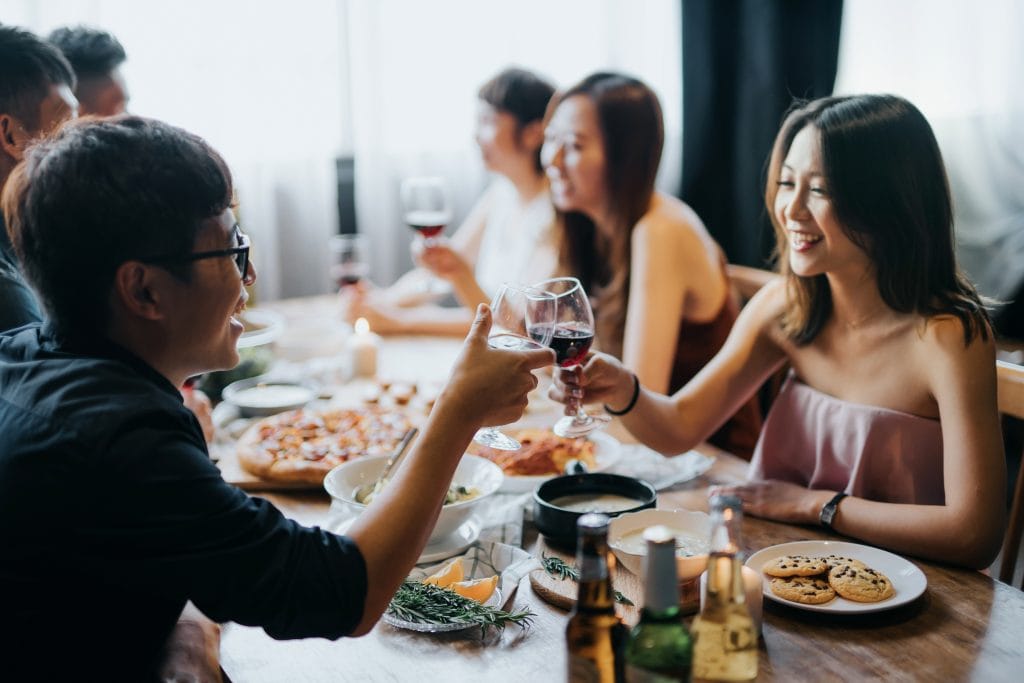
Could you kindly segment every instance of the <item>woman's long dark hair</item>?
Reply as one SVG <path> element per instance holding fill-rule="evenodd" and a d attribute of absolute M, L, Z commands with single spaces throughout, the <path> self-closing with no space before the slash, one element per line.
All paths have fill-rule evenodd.
<path fill-rule="evenodd" d="M 528 124 L 543 120 L 550 101 L 555 92 L 554 86 L 533 72 L 518 68 L 507 68 L 482 85 L 478 92 L 478 97 L 496 109 L 508 113 L 517 120 L 517 137 Z M 539 174 L 543 173 L 540 157 L 540 147 L 535 152 L 536 169 Z"/>
<path fill-rule="evenodd" d="M 634 226 L 650 207 L 664 141 L 664 128 L 660 103 L 651 89 L 638 79 L 615 73 L 594 73 L 553 100 L 552 112 L 560 101 L 575 96 L 587 96 L 595 105 L 604 143 L 606 169 L 605 185 L 612 224 L 606 233 L 599 233 L 591 219 L 580 212 L 558 213 L 561 238 L 560 270 L 580 279 L 585 289 L 595 298 L 597 335 L 603 350 L 621 356 L 630 281 L 631 237 Z"/>
<path fill-rule="evenodd" d="M 765 201 L 775 229 L 780 270 L 786 278 L 790 305 L 782 319 L 783 330 L 798 344 L 807 344 L 817 336 L 832 313 L 831 291 L 825 274 L 800 278 L 789 267 L 789 245 L 784 225 L 778 224 L 774 208 L 781 168 L 795 136 L 808 125 L 818 130 L 823 171 L 837 220 L 848 238 L 866 252 L 873 265 L 882 300 L 895 311 L 930 316 L 952 314 L 963 323 L 966 344 L 979 334 L 987 340 L 988 315 L 978 294 L 956 264 L 952 202 L 941 153 L 931 128 L 921 112 L 907 100 L 891 95 L 862 95 L 822 98 L 808 103 L 798 103 L 787 115 L 775 141 L 769 164 Z"/>

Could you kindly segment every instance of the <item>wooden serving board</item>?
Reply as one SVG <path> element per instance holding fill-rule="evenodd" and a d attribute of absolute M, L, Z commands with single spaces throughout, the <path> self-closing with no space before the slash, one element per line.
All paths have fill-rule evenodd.
<path fill-rule="evenodd" d="M 541 599 L 562 609 L 571 610 L 576 605 L 578 586 L 576 582 L 568 579 L 562 580 L 549 574 L 542 568 L 530 572 L 530 580 L 533 590 Z M 631 625 L 638 621 L 643 600 L 643 579 L 613 561 L 613 587 L 634 603 L 633 606 L 618 604 L 619 612 L 625 622 Z M 680 583 L 681 608 L 684 614 L 696 613 L 699 609 L 699 578 Z M 537 541 L 535 555 L 539 560 L 543 555 L 556 556 L 571 565 L 575 563 L 574 555 L 549 546 L 541 536 Z"/>

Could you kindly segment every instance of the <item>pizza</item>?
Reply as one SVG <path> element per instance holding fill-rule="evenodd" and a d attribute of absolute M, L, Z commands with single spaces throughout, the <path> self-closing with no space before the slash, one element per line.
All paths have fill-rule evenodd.
<path fill-rule="evenodd" d="M 300 409 L 267 417 L 250 426 L 238 441 L 237 451 L 239 463 L 246 471 L 265 479 L 284 482 L 305 483 L 320 486 L 328 472 L 336 466 L 357 456 L 390 454 L 414 423 L 404 412 L 377 407 L 365 408 L 320 410 Z"/>
<path fill-rule="evenodd" d="M 559 437 L 549 430 L 539 429 L 524 429 L 510 435 L 521 443 L 521 448 L 516 451 L 494 449 L 474 443 L 470 447 L 470 453 L 486 458 L 499 465 L 506 475 L 521 476 L 556 475 L 563 473 L 566 465 L 570 460 L 580 460 L 589 470 L 595 466 L 595 444 L 585 438 L 569 438 Z"/>

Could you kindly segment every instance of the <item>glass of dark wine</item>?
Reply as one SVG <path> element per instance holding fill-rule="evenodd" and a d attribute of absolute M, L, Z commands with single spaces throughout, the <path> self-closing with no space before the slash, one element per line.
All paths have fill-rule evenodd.
<path fill-rule="evenodd" d="M 490 347 L 495 349 L 516 350 L 540 349 L 548 346 L 554 326 L 556 311 L 555 298 L 551 293 L 530 287 L 504 283 L 491 302 L 492 326 L 488 342 Z M 522 446 L 517 440 L 492 427 L 479 429 L 474 438 L 477 443 L 500 450 L 517 450 Z"/>
<path fill-rule="evenodd" d="M 400 191 L 404 220 L 424 241 L 424 246 L 431 247 L 442 233 L 452 218 L 451 198 L 446 182 L 441 177 L 411 177 L 402 181 Z"/>
<path fill-rule="evenodd" d="M 369 265 L 367 259 L 367 244 L 365 235 L 353 234 L 333 235 L 329 241 L 329 250 L 331 255 L 330 276 L 338 291 L 350 286 L 357 284 L 369 274 Z"/>
<path fill-rule="evenodd" d="M 555 351 L 557 365 L 566 369 L 580 365 L 591 347 L 594 337 L 594 319 L 589 300 L 579 280 L 571 277 L 562 277 L 543 281 L 532 286 L 550 293 L 555 297 L 556 316 L 547 345 Z M 553 428 L 553 433 L 566 438 L 574 438 L 584 436 L 608 423 L 611 419 L 605 415 L 589 415 L 582 408 L 583 391 L 577 388 L 567 404 L 567 415 L 556 422 Z"/>

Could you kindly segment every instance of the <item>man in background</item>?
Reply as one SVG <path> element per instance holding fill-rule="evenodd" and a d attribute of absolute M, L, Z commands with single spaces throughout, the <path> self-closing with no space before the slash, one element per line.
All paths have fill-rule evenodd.
<path fill-rule="evenodd" d="M 77 79 L 75 94 L 80 103 L 79 114 L 84 115 L 110 116 L 126 112 L 129 94 L 120 66 L 126 61 L 126 53 L 120 42 L 111 34 L 98 29 L 82 26 L 57 28 L 46 39 L 62 52 L 73 69 Z"/>
<path fill-rule="evenodd" d="M 71 67 L 60 51 L 28 31 L 15 27 L 0 25 L 0 191 L 14 168 L 21 161 L 26 147 L 34 139 L 45 135 L 76 114 L 78 103 L 73 93 L 76 81 Z M 12 251 L 2 216 L 0 216 L 0 332 L 41 320 L 41 313 L 36 297 L 25 281 Z"/>

